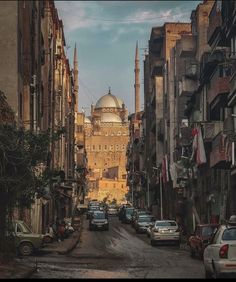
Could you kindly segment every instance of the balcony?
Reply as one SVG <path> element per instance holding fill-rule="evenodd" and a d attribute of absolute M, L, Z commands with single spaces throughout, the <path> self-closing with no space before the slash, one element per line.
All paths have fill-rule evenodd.
<path fill-rule="evenodd" d="M 185 76 L 188 78 L 193 79 L 197 79 L 198 77 L 198 70 L 199 66 L 197 61 L 191 59 L 187 59 L 186 61 L 185 59 Z"/>
<path fill-rule="evenodd" d="M 230 167 L 230 162 L 228 161 L 228 157 L 226 151 L 226 136 L 221 133 L 218 134 L 212 142 L 212 150 L 210 154 L 210 168 L 223 169 L 229 169 Z"/>
<path fill-rule="evenodd" d="M 151 61 L 151 76 L 163 76 L 163 64 L 164 60 L 162 58 L 156 59 L 158 58 L 154 58 L 153 61 L 152 63 Z"/>
<path fill-rule="evenodd" d="M 211 75 L 212 75 L 218 63 L 223 62 L 225 54 L 221 50 L 217 50 L 210 54 L 209 52 L 205 52 L 202 56 L 200 66 L 200 82 L 203 83 L 208 82 Z"/>
<path fill-rule="evenodd" d="M 182 78 L 179 82 L 179 96 L 184 96 L 182 95 L 191 96 L 193 92 L 197 89 L 198 83 L 198 82 L 188 78 L 184 76 L 182 76 Z"/>
<path fill-rule="evenodd" d="M 218 66 L 213 76 L 212 75 L 211 84 L 210 82 L 211 87 L 208 91 L 207 96 L 208 94 L 208 100 L 209 104 L 213 104 L 212 103 L 217 97 L 222 95 L 227 94 L 230 92 L 229 84 L 230 76 L 230 69 L 227 68 L 221 65 L 220 67 Z"/>
<path fill-rule="evenodd" d="M 188 34 L 183 34 L 180 41 L 179 42 L 179 56 L 182 57 L 191 57 L 195 55 L 196 49 L 196 36 L 195 36 Z"/>
<path fill-rule="evenodd" d="M 208 43 L 211 47 L 212 46 L 214 42 L 218 41 L 220 38 L 222 22 L 221 12 L 217 7 L 217 1 L 215 1 L 209 16 L 209 24 L 207 32 L 207 37 Z"/>
<path fill-rule="evenodd" d="M 206 123 L 202 125 L 203 127 L 203 136 L 204 142 L 211 142 L 219 133 L 223 131 L 223 122 L 221 121 L 216 121 L 212 122 Z"/>

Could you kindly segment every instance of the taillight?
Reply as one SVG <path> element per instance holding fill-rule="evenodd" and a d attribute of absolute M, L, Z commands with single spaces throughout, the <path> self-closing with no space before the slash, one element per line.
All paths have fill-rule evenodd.
<path fill-rule="evenodd" d="M 222 258 L 228 258 L 228 249 L 229 245 L 227 244 L 226 244 L 222 246 L 219 251 L 219 257 Z"/>

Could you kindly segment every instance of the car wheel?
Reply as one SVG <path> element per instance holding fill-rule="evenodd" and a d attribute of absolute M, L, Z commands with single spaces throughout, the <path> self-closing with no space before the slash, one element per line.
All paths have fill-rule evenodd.
<path fill-rule="evenodd" d="M 24 243 L 21 243 L 19 247 L 19 251 L 20 255 L 24 256 L 28 256 L 32 254 L 33 252 L 33 245 L 31 243 L 27 242 L 22 242 Z"/>

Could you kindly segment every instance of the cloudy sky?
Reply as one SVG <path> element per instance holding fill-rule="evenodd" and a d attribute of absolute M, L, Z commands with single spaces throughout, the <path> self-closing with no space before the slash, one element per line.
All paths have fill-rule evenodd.
<path fill-rule="evenodd" d="M 79 66 L 79 110 L 84 109 L 88 116 L 90 112 L 90 107 L 92 103 L 96 104 L 97 100 L 108 92 L 108 88 L 111 87 L 111 92 L 123 100 L 128 109 L 129 113 L 134 112 L 134 65 L 136 41 L 138 41 L 140 58 L 141 104 L 141 109 L 143 109 L 143 56 L 149 40 L 152 27 L 157 26 L 161 26 L 166 22 L 190 22 L 190 15 L 192 10 L 196 8 L 201 1 L 163 1 L 55 1 L 56 8 L 58 9 L 59 18 L 63 20 L 66 43 L 66 50 L 72 69 L 73 57 L 73 50 L 76 42 L 77 47 Z"/>

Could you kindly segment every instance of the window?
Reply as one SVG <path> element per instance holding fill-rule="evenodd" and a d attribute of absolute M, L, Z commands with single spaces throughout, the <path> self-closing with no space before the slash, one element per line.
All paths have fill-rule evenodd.
<path fill-rule="evenodd" d="M 95 145 L 92 146 L 93 150 L 94 152 L 95 150 Z"/>
<path fill-rule="evenodd" d="M 101 145 L 97 146 L 99 147 L 99 152 L 101 149 Z"/>
<path fill-rule="evenodd" d="M 82 133 L 83 131 L 83 126 L 81 125 L 77 125 L 77 131 L 78 133 Z"/>
<path fill-rule="evenodd" d="M 119 145 L 117 143 L 116 148 L 117 152 L 119 149 Z"/>
<path fill-rule="evenodd" d="M 104 145 L 104 149 L 106 152 L 107 148 L 107 145 Z"/>

